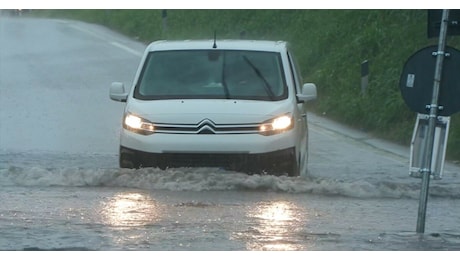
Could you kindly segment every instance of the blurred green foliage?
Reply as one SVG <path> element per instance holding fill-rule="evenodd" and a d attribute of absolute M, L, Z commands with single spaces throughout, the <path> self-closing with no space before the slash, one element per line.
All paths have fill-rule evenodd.
<path fill-rule="evenodd" d="M 164 10 L 39 10 L 37 15 L 83 20 L 88 22 L 101 24 L 147 43 L 158 39 L 189 39 L 212 38 L 215 31 L 218 38 L 240 38 L 242 34 L 249 39 L 285 40 L 290 42 L 298 58 L 305 81 L 317 83 L 318 88 L 318 100 L 310 104 L 312 111 L 381 137 L 406 145 L 410 143 L 417 113 L 410 111 L 402 98 L 399 88 L 400 74 L 407 59 L 418 50 L 424 47 L 437 44 L 438 39 L 427 39 L 427 10 L 288 10 L 269 9 L 265 10 L 218 10 L 174 9 L 166 11 L 166 20 Z M 460 161 L 460 114 L 452 115 L 447 156 L 451 160 Z M 361 92 L 361 63 L 366 60 L 369 62 L 369 83 L 365 92 Z M 452 36 L 447 39 L 448 46 L 460 49 L 460 36 Z"/>

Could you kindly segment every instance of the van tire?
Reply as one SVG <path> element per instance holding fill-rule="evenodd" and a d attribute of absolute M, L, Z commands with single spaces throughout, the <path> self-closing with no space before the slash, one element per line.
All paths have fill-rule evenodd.
<path fill-rule="evenodd" d="M 140 168 L 140 164 L 136 158 L 135 154 L 131 151 L 124 149 L 120 147 L 119 160 L 119 167 L 121 168 L 134 169 L 138 169 Z"/>
<path fill-rule="evenodd" d="M 296 158 L 295 159 L 295 155 L 291 155 L 289 160 L 282 163 L 277 167 L 278 172 L 286 174 L 290 177 L 296 177 L 300 175 L 300 168 Z"/>

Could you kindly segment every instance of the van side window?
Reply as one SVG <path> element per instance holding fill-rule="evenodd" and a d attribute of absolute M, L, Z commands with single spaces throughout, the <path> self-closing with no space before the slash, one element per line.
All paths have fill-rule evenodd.
<path fill-rule="evenodd" d="M 298 64 L 293 55 L 292 52 L 289 51 L 288 50 L 287 55 L 289 59 L 289 63 L 291 70 L 292 76 L 291 74 L 294 83 L 295 85 L 296 93 L 300 93 L 301 92 L 301 88 L 303 81 L 299 68 Z"/>

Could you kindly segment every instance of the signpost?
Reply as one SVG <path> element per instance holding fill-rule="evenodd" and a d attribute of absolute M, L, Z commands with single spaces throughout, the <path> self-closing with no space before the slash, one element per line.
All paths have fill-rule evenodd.
<path fill-rule="evenodd" d="M 445 45 L 448 27 L 457 28 L 458 21 L 449 21 L 449 10 L 442 10 L 442 15 L 439 22 L 439 39 L 437 47 L 433 46 L 425 48 L 416 53 L 407 61 L 400 79 L 400 87 L 402 95 L 407 105 L 414 111 L 419 113 L 412 141 L 410 175 L 422 178 L 416 233 L 424 233 L 429 184 L 431 178 L 439 179 L 441 177 L 448 132 L 449 122 L 448 116 L 460 111 L 460 103 L 458 99 L 460 95 L 460 73 L 460 51 Z M 430 20 L 435 19 L 437 13 L 432 11 L 429 15 L 429 38 L 437 29 Z M 434 67 L 434 74 L 428 72 Z M 426 87 L 432 82 L 432 88 Z M 454 29 L 453 34 L 458 33 Z M 418 168 L 418 172 L 412 171 Z"/>
<path fill-rule="evenodd" d="M 420 196 L 418 215 L 416 231 L 418 233 L 424 233 L 425 228 L 426 209 L 427 205 L 429 184 L 431 172 L 432 156 L 437 113 L 438 113 L 438 98 L 442 72 L 442 67 L 444 59 L 444 54 L 446 42 L 447 28 L 447 23 L 449 11 L 445 9 L 443 12 L 437 56 L 433 89 L 432 101 L 429 105 L 429 122 L 427 136 L 428 136 L 426 150 L 425 148 L 423 165 L 421 170 L 422 176 L 422 184 Z"/>
<path fill-rule="evenodd" d="M 366 60 L 361 63 L 361 94 L 364 95 L 365 95 L 369 80 L 369 62 L 370 61 Z"/>

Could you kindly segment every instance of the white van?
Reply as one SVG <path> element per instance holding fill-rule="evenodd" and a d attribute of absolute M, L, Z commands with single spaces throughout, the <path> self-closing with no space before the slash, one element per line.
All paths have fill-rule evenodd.
<path fill-rule="evenodd" d="M 296 176 L 306 174 L 308 155 L 308 132 L 305 102 L 316 98 L 316 86 L 311 83 L 304 84 L 287 42 L 276 41 L 229 40 L 188 40 L 184 41 L 159 41 L 151 43 L 146 49 L 131 88 L 127 90 L 122 82 L 113 82 L 110 91 L 110 99 L 126 103 L 120 140 L 119 163 L 121 168 L 158 167 L 162 169 L 173 167 L 220 167 L 231 170 L 251 173 Z"/>

